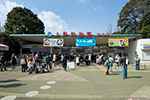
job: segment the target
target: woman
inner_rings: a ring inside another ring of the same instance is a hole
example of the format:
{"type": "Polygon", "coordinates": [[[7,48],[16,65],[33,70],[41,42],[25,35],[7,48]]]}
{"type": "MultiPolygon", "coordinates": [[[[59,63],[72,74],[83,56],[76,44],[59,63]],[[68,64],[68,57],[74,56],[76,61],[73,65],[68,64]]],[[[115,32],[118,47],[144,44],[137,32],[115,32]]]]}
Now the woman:
{"type": "Polygon", "coordinates": [[[109,62],[109,58],[105,61],[104,65],[106,69],[105,74],[108,75],[109,75],[109,69],[110,63],[109,62]]]}
{"type": "Polygon", "coordinates": [[[22,72],[26,72],[25,71],[26,62],[23,56],[20,61],[20,65],[22,66],[21,70],[22,68],[22,72]]]}
{"type": "Polygon", "coordinates": [[[15,64],[16,66],[17,61],[14,54],[12,54],[11,59],[11,67],[13,71],[15,68],[15,64]]]}
{"type": "Polygon", "coordinates": [[[79,62],[79,55],[77,55],[76,58],[76,63],[78,67],[80,63],[79,62]]]}

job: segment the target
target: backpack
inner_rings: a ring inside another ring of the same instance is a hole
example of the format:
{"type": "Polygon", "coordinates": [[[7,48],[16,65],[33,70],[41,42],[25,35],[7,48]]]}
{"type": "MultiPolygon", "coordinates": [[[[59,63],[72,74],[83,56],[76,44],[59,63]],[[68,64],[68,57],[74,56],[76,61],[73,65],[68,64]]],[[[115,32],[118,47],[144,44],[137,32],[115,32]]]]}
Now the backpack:
{"type": "Polygon", "coordinates": [[[46,59],[46,63],[49,63],[51,61],[51,57],[49,56],[47,56],[46,59]]]}

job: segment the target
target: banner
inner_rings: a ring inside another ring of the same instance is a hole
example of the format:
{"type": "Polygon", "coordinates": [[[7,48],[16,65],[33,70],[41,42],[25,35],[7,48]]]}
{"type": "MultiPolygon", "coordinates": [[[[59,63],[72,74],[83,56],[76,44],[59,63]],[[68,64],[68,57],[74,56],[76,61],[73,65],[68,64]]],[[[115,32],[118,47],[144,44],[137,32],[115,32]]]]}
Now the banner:
{"type": "Polygon", "coordinates": [[[52,39],[44,38],[43,41],[43,46],[44,46],[53,47],[51,46],[55,47],[59,47],[63,46],[63,39],[52,39]]]}
{"type": "Polygon", "coordinates": [[[95,40],[96,39],[76,39],[75,42],[75,46],[78,47],[94,47],[96,43],[95,40]]]}
{"type": "Polygon", "coordinates": [[[113,39],[108,39],[108,46],[111,47],[128,47],[129,45],[128,39],[124,38],[126,39],[121,39],[111,38],[113,39]]]}

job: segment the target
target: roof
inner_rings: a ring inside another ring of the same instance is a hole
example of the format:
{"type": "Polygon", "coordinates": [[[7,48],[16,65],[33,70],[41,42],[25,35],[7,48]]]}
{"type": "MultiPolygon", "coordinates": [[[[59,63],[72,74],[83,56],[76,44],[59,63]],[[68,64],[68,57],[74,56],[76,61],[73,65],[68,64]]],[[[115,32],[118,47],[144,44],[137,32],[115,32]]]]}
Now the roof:
{"type": "MultiPolygon", "coordinates": [[[[76,37],[71,37],[70,33],[69,35],[68,33],[67,37],[63,37],[63,34],[59,34],[60,37],[58,38],[62,38],[64,39],[64,43],[65,45],[63,46],[74,46],[75,44],[75,39],[78,38],[95,38],[96,40],[96,45],[101,45],[108,44],[108,39],[111,38],[124,38],[133,39],[141,37],[141,35],[137,34],[110,34],[110,36],[108,37],[97,37],[97,34],[92,34],[92,37],[86,37],[86,35],[83,36],[85,37],[79,37],[78,33],[77,35],[76,33],[76,37]]],[[[20,39],[24,41],[30,41],[36,43],[34,42],[38,43],[43,44],[43,39],[46,38],[57,38],[59,37],[54,37],[57,35],[52,35],[52,37],[48,37],[48,35],[44,34],[10,34],[10,36],[16,38],[16,39],[20,39]]]]}

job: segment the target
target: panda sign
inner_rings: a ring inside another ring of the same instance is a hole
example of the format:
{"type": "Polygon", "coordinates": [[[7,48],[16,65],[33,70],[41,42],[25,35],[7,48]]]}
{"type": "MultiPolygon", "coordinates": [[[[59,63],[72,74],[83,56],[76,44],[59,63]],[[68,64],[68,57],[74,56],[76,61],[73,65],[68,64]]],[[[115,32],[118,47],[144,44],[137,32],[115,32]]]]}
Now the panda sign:
{"type": "Polygon", "coordinates": [[[52,39],[44,38],[43,41],[43,46],[52,47],[59,47],[63,46],[63,39],[52,39]]]}

